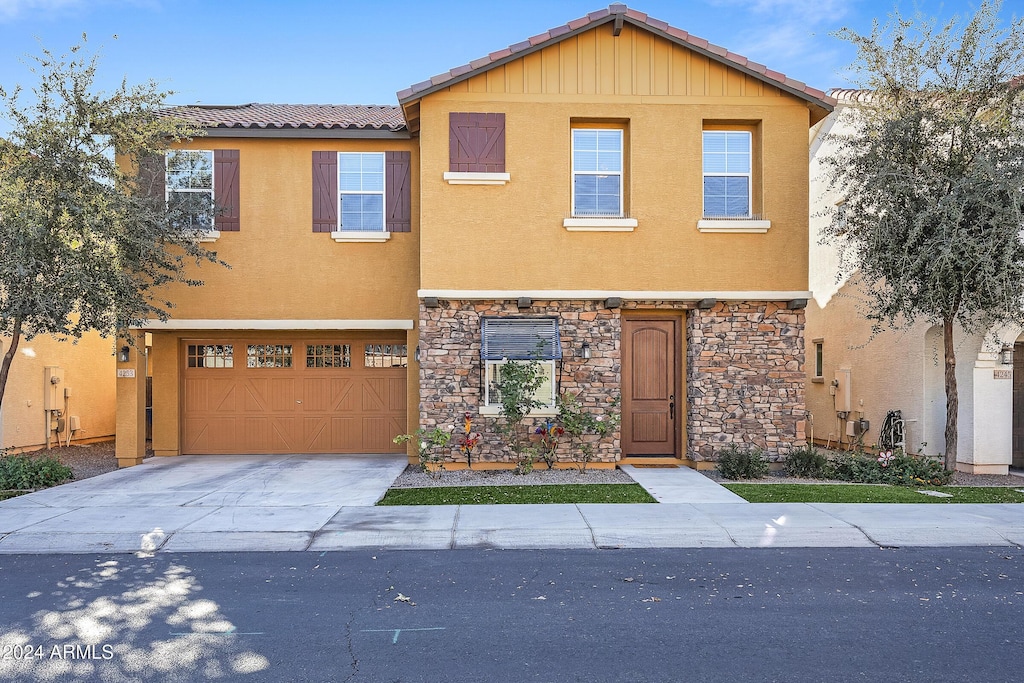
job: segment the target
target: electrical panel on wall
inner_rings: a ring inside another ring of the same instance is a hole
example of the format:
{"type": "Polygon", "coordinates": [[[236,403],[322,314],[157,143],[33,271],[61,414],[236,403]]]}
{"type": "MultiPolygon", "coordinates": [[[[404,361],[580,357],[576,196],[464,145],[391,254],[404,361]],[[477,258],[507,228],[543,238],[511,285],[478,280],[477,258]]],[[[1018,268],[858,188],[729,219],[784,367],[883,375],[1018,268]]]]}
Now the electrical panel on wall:
{"type": "Polygon", "coordinates": [[[47,411],[56,410],[62,410],[64,407],[63,395],[64,397],[64,370],[56,366],[48,366],[44,368],[44,385],[43,389],[44,403],[43,409],[47,411]]]}

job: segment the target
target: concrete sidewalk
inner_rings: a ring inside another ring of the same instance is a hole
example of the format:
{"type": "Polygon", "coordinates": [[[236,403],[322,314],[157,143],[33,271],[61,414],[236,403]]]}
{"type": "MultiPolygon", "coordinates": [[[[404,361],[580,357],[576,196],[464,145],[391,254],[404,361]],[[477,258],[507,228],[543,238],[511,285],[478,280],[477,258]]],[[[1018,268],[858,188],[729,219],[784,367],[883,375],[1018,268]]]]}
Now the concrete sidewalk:
{"type": "Polygon", "coordinates": [[[157,459],[135,467],[0,502],[0,553],[235,551],[317,551],[366,549],[747,547],[1024,546],[1024,504],[749,504],[694,470],[631,468],[627,471],[663,503],[644,505],[611,504],[383,507],[373,506],[406,465],[406,456],[203,456],[157,459]]]}

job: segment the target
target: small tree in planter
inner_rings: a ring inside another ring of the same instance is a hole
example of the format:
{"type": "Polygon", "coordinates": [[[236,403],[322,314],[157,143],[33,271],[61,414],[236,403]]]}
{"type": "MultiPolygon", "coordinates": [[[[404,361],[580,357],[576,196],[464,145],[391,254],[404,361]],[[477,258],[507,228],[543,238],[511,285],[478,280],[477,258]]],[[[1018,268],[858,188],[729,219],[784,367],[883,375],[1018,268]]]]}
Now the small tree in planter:
{"type": "Polygon", "coordinates": [[[618,406],[619,398],[615,397],[611,402],[611,412],[607,415],[597,415],[587,410],[581,405],[578,395],[565,393],[558,396],[558,419],[569,438],[571,455],[581,473],[585,472],[589,462],[593,460],[595,443],[586,438],[596,436],[599,441],[615,431],[621,420],[621,413],[614,409],[618,406]]]}
{"type": "Polygon", "coordinates": [[[396,436],[392,441],[397,444],[403,444],[411,440],[416,440],[419,463],[422,471],[430,474],[436,478],[440,477],[444,468],[445,448],[450,442],[452,435],[450,430],[445,430],[438,426],[432,429],[420,428],[413,434],[404,434],[396,436]]]}
{"type": "Polygon", "coordinates": [[[504,439],[516,463],[516,473],[525,474],[532,470],[534,453],[532,449],[527,448],[528,438],[528,428],[524,423],[532,410],[544,406],[536,397],[536,393],[543,383],[544,376],[539,362],[535,360],[506,360],[498,370],[498,376],[492,387],[498,394],[500,413],[496,421],[497,429],[504,439]]]}

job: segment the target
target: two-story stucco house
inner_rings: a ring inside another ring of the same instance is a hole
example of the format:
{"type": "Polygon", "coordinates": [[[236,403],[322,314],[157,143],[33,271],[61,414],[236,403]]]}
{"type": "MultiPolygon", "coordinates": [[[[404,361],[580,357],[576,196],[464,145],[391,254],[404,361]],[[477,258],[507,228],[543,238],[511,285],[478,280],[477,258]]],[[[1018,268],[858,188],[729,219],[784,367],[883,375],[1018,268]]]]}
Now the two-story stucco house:
{"type": "MultiPolygon", "coordinates": [[[[553,414],[557,392],[572,392],[596,412],[621,397],[622,427],[598,445],[598,467],[655,457],[690,463],[711,459],[727,443],[754,443],[776,457],[805,442],[803,311],[808,292],[808,130],[832,110],[833,100],[811,88],[623,5],[613,5],[398,92],[399,107],[253,105],[178,109],[206,128],[208,134],[167,155],[165,191],[169,202],[202,192],[223,208],[209,224],[210,246],[232,269],[202,268],[205,287],[168,291],[177,306],[169,323],[148,325],[153,339],[153,447],[157,455],[288,452],[394,452],[393,436],[424,426],[459,425],[468,410],[479,427],[498,411],[490,386],[505,360],[527,354],[538,357],[546,375],[541,416],[553,414]]],[[[119,458],[123,466],[138,461],[139,374],[119,380],[119,458]]],[[[503,457],[497,436],[485,426],[481,462],[501,464],[503,457]]]]}

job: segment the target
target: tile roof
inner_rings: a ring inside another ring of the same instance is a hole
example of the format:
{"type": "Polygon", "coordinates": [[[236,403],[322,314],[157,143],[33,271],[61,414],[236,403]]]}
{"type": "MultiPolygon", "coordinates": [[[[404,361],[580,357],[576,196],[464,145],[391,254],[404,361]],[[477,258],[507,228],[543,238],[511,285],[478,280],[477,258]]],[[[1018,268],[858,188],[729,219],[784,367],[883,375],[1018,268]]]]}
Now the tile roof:
{"type": "Polygon", "coordinates": [[[577,33],[611,21],[629,23],[664,36],[672,41],[706,55],[720,62],[741,70],[803,98],[811,100],[830,110],[837,102],[826,93],[725,49],[631,8],[616,2],[605,9],[599,10],[530,38],[409,87],[397,93],[399,102],[404,103],[451,84],[461,81],[517,56],[521,53],[535,51],[561,39],[571,33],[577,33]]]}
{"type": "Polygon", "coordinates": [[[397,132],[406,129],[406,122],[400,107],[388,105],[301,105],[252,103],[240,105],[186,105],[167,108],[163,113],[184,118],[206,128],[277,129],[367,129],[397,132]]]}

